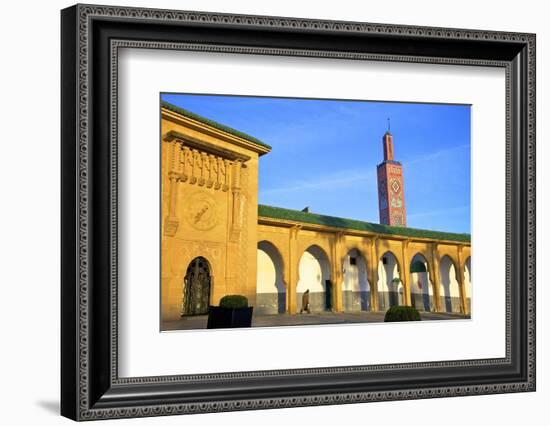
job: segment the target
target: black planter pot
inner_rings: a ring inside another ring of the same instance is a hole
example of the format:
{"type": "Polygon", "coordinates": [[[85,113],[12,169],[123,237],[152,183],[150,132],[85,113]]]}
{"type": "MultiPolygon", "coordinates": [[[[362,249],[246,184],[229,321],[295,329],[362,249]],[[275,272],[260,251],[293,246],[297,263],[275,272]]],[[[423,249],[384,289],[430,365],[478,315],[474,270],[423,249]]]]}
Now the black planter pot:
{"type": "Polygon", "coordinates": [[[234,328],[251,327],[253,307],[239,308],[229,308],[214,306],[210,306],[209,309],[207,327],[208,329],[223,328],[234,328]]]}

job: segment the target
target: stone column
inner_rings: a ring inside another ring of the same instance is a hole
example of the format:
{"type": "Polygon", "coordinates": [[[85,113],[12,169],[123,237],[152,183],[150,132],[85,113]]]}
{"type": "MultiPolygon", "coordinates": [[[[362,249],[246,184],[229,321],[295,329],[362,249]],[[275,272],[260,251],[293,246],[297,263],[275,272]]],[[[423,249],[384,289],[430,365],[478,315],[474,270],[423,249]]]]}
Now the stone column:
{"type": "Polygon", "coordinates": [[[231,163],[228,159],[223,159],[222,163],[223,165],[223,178],[222,191],[226,192],[229,188],[230,176],[231,172],[230,171],[231,163]]]}
{"type": "Polygon", "coordinates": [[[404,304],[408,306],[412,306],[411,297],[411,292],[409,280],[409,266],[408,249],[409,239],[402,242],[402,257],[401,261],[402,267],[402,271],[400,271],[400,277],[402,281],[403,285],[404,293],[404,304]]]}
{"type": "Polygon", "coordinates": [[[370,246],[370,254],[368,263],[367,267],[368,271],[368,278],[370,286],[371,296],[371,311],[379,311],[378,279],[378,264],[379,262],[376,238],[375,236],[371,241],[370,246]]]}
{"type": "Polygon", "coordinates": [[[178,183],[179,177],[177,160],[179,159],[178,145],[175,141],[171,141],[169,148],[169,170],[168,174],[169,182],[169,202],[167,216],[166,214],[164,225],[164,235],[172,237],[176,235],[179,223],[176,212],[178,192],[178,183]]]}
{"type": "Polygon", "coordinates": [[[337,312],[343,312],[343,296],[342,292],[343,284],[342,261],[343,255],[342,251],[344,234],[342,231],[335,234],[335,238],[331,262],[331,276],[333,284],[333,309],[337,312]]]}
{"type": "Polygon", "coordinates": [[[238,161],[233,162],[226,162],[226,180],[229,184],[229,232],[227,244],[226,266],[226,288],[228,292],[246,295],[252,304],[255,299],[255,293],[250,293],[247,288],[248,282],[248,278],[242,266],[241,259],[247,255],[246,244],[242,237],[244,196],[242,195],[241,178],[241,173],[242,163],[238,161]]]}
{"type": "Polygon", "coordinates": [[[298,280],[298,273],[299,263],[297,243],[297,239],[300,228],[300,226],[293,226],[289,232],[289,256],[288,267],[287,308],[288,314],[296,314],[297,310],[297,297],[296,292],[298,280]]]}
{"type": "Polygon", "coordinates": [[[465,285],[465,278],[464,273],[465,268],[463,255],[462,251],[464,247],[460,246],[458,248],[458,269],[459,269],[456,273],[458,279],[461,304],[461,314],[468,314],[468,310],[465,285]]]}
{"type": "Polygon", "coordinates": [[[230,241],[238,241],[239,239],[242,228],[243,201],[241,183],[241,173],[242,163],[239,161],[234,161],[231,170],[232,178],[231,193],[232,197],[231,216],[231,224],[230,241]]]}
{"type": "Polygon", "coordinates": [[[432,249],[432,260],[430,263],[430,277],[433,283],[434,287],[433,291],[434,295],[435,305],[435,312],[442,312],[440,296],[440,291],[441,281],[440,274],[439,259],[437,251],[437,244],[433,244],[432,249]]]}

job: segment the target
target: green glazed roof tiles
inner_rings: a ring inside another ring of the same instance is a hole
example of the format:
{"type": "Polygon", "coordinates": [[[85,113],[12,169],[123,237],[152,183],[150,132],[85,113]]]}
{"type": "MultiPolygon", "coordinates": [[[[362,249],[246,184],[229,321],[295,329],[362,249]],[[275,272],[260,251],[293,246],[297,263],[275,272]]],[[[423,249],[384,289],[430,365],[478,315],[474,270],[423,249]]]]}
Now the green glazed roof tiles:
{"type": "Polygon", "coordinates": [[[378,224],[356,220],[322,215],[294,210],[264,205],[258,205],[258,212],[259,216],[268,218],[292,221],[354,230],[371,232],[381,234],[395,235],[414,238],[424,238],[440,240],[444,240],[470,243],[471,239],[470,234],[454,233],[427,230],[405,227],[400,227],[378,224]]]}
{"type": "Polygon", "coordinates": [[[161,101],[161,107],[165,108],[171,111],[195,120],[225,132],[239,137],[248,141],[264,147],[270,149],[271,149],[271,146],[252,136],[240,131],[225,125],[192,112],[183,108],[177,106],[165,101],[161,101]]]}

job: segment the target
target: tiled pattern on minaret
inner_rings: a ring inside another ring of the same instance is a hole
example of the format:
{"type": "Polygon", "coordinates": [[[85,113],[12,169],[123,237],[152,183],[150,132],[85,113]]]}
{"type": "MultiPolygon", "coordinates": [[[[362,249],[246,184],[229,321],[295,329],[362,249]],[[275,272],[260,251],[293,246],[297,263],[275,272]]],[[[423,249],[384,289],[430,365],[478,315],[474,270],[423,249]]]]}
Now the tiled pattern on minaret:
{"type": "Polygon", "coordinates": [[[404,184],[402,163],[394,160],[393,136],[388,130],[383,137],[383,145],[384,161],[377,166],[378,191],[379,205],[379,215],[381,224],[396,226],[406,226],[406,214],[404,192],[404,184]]]}

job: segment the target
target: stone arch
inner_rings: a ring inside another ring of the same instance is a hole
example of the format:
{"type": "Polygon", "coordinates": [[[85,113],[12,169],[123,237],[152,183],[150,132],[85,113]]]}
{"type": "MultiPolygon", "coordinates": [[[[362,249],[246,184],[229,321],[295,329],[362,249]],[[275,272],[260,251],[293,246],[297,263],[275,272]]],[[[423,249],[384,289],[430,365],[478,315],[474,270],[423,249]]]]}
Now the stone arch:
{"type": "Polygon", "coordinates": [[[419,311],[433,311],[434,309],[433,288],[430,275],[429,277],[429,264],[426,256],[422,252],[417,252],[411,259],[409,270],[410,278],[411,304],[419,311]]]}
{"type": "Polygon", "coordinates": [[[472,281],[471,256],[469,255],[464,264],[464,278],[465,296],[467,307],[467,313],[471,312],[471,303],[472,285],[472,281]]]}
{"type": "Polygon", "coordinates": [[[459,282],[457,276],[458,269],[454,260],[449,255],[444,255],[439,262],[440,267],[441,285],[440,291],[441,307],[444,312],[461,312],[461,306],[459,282]]]}
{"type": "Polygon", "coordinates": [[[313,236],[304,236],[300,235],[298,239],[297,249],[297,253],[303,253],[313,247],[315,247],[314,251],[315,250],[320,250],[327,258],[330,262],[332,259],[330,255],[333,249],[333,242],[326,236],[319,235],[313,236]]]}
{"type": "Polygon", "coordinates": [[[309,302],[311,311],[323,311],[333,309],[334,299],[331,278],[331,267],[329,258],[325,251],[317,245],[310,245],[301,255],[298,269],[299,277],[296,289],[297,307],[304,308],[303,303],[303,295],[309,289],[309,302]]]}
{"type": "Polygon", "coordinates": [[[391,251],[387,251],[379,258],[378,267],[378,281],[379,309],[383,311],[387,310],[389,307],[397,305],[403,305],[405,302],[404,288],[400,272],[402,270],[397,256],[391,251]]]}
{"type": "Polygon", "coordinates": [[[368,311],[371,309],[370,304],[370,285],[367,278],[367,274],[368,268],[366,259],[358,248],[353,248],[348,251],[343,260],[343,282],[342,289],[343,309],[348,312],[353,311],[368,311]]]}
{"type": "Polygon", "coordinates": [[[213,284],[212,268],[210,263],[204,256],[197,256],[190,261],[186,269],[183,281],[182,304],[181,317],[187,316],[202,315],[207,314],[211,303],[213,284]]]}
{"type": "Polygon", "coordinates": [[[286,286],[284,280],[284,261],[280,252],[274,244],[266,240],[258,242],[257,249],[257,269],[256,292],[256,301],[255,312],[258,314],[273,314],[284,313],[286,310],[286,286]]]}

